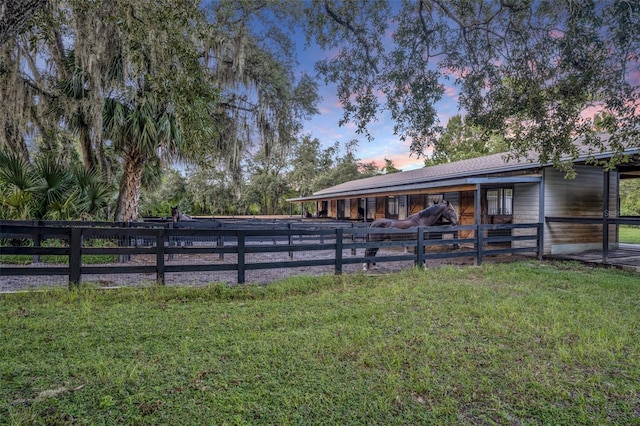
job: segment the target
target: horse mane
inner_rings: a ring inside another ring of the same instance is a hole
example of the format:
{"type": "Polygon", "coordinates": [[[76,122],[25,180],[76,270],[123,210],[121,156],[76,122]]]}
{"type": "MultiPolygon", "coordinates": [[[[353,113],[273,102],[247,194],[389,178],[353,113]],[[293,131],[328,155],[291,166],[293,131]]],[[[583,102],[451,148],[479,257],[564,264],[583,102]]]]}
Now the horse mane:
{"type": "Polygon", "coordinates": [[[433,215],[437,210],[442,208],[443,207],[439,204],[435,204],[421,211],[420,211],[415,214],[418,218],[429,217],[433,215]]]}

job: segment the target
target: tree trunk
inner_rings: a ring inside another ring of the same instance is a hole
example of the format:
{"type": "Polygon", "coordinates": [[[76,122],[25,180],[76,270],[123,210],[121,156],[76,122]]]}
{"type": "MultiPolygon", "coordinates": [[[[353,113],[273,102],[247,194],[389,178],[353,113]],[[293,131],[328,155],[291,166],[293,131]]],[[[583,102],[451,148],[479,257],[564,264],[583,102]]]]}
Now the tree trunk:
{"type": "Polygon", "coordinates": [[[140,192],[145,161],[144,157],[139,151],[134,148],[130,148],[125,155],[123,172],[115,214],[115,221],[123,221],[127,222],[137,220],[140,192]]]}
{"type": "Polygon", "coordinates": [[[79,139],[81,147],[83,162],[84,165],[87,170],[93,169],[96,165],[95,156],[94,158],[91,137],[91,131],[87,124],[83,114],[80,112],[77,113],[82,114],[81,122],[79,130],[79,139]]]}

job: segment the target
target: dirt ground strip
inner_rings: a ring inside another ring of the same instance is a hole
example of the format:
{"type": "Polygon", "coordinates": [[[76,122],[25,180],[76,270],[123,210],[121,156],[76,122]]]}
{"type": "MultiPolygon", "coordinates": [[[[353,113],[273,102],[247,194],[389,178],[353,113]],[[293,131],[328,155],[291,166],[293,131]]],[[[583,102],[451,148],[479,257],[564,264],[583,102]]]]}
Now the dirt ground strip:
{"type": "MultiPolygon", "coordinates": [[[[9,265],[0,265],[0,293],[58,288],[67,288],[69,278],[65,275],[6,276],[2,274],[2,268],[9,265]]],[[[334,274],[334,265],[287,268],[274,268],[251,270],[245,271],[245,283],[250,284],[267,284],[286,277],[305,275],[316,276],[334,274]]],[[[204,286],[214,283],[225,283],[231,285],[237,285],[237,271],[223,271],[165,273],[165,285],[176,286],[204,286]]],[[[156,285],[156,274],[135,274],[82,274],[82,284],[103,288],[122,287],[139,287],[156,285]]],[[[223,260],[216,255],[180,255],[166,261],[165,265],[192,264],[210,264],[235,263],[235,255],[226,255],[223,260]]],[[[370,269],[367,274],[383,276],[388,273],[409,269],[413,267],[413,262],[408,260],[378,263],[376,269],[370,269]]],[[[462,258],[427,260],[426,268],[434,268],[444,265],[474,265],[474,258],[462,258]]],[[[267,263],[279,261],[290,260],[284,252],[279,259],[272,254],[252,254],[246,259],[246,263],[267,263]]],[[[484,262],[507,262],[525,259],[536,259],[535,256],[505,255],[485,257],[484,262]]],[[[363,273],[362,263],[343,265],[343,274],[363,273]]],[[[151,260],[144,256],[134,256],[126,264],[136,265],[153,264],[151,260]]],[[[313,253],[313,258],[333,259],[333,251],[313,253]]],[[[309,254],[295,253],[293,260],[301,260],[309,257],[309,254]]],[[[30,265],[34,268],[60,265],[38,263],[30,265]]],[[[123,266],[123,262],[99,266],[123,266]]],[[[381,250],[378,255],[392,254],[381,250]]],[[[345,252],[344,259],[352,255],[345,252]]],[[[364,255],[358,252],[358,256],[364,255]]]]}

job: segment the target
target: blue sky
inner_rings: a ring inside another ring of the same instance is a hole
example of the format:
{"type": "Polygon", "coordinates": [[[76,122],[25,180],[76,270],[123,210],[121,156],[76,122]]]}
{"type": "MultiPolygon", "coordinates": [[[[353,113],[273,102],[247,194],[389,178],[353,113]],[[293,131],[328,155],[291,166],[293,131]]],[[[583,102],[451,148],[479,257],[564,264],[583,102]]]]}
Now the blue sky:
{"type": "MultiPolygon", "coordinates": [[[[337,98],[335,85],[324,85],[322,79],[317,79],[319,86],[319,93],[322,99],[318,106],[320,113],[305,123],[304,133],[320,140],[324,148],[331,146],[338,140],[342,146],[353,139],[359,140],[357,155],[361,162],[368,163],[372,162],[382,168],[385,164],[385,158],[391,159],[396,167],[405,171],[423,167],[424,158],[417,159],[415,155],[410,156],[409,141],[403,143],[398,136],[393,134],[394,121],[387,115],[380,115],[376,123],[370,124],[369,131],[374,139],[369,142],[364,135],[358,135],[355,131],[355,125],[350,123],[341,127],[338,124],[343,115],[342,108],[337,98]]],[[[298,48],[300,65],[299,70],[315,77],[314,65],[316,61],[330,57],[330,53],[323,51],[315,45],[305,48],[303,39],[300,39],[298,48]]],[[[445,126],[449,118],[458,114],[457,99],[458,93],[454,86],[447,86],[444,98],[436,105],[441,125],[445,126]]]]}

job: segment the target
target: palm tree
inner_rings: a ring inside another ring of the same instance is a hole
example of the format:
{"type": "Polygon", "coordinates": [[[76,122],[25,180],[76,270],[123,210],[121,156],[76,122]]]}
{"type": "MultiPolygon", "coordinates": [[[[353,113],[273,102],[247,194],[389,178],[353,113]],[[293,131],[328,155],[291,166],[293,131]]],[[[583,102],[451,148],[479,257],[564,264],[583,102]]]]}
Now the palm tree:
{"type": "Polygon", "coordinates": [[[96,171],[86,171],[82,166],[72,169],[49,156],[41,157],[32,163],[15,154],[5,154],[0,152],[0,204],[4,207],[2,217],[9,219],[52,219],[56,220],[86,218],[95,218],[107,204],[112,192],[109,186],[96,171]]]}
{"type": "Polygon", "coordinates": [[[2,212],[2,217],[8,219],[27,219],[32,217],[33,213],[34,200],[38,185],[38,180],[29,161],[21,156],[14,153],[7,154],[0,151],[0,200],[3,207],[2,212]]]}
{"type": "Polygon", "coordinates": [[[115,209],[115,221],[131,221],[137,219],[139,201],[144,169],[150,159],[158,157],[165,160],[172,160],[180,154],[180,148],[183,144],[182,134],[177,125],[175,116],[166,105],[154,98],[149,93],[135,100],[128,102],[110,98],[106,99],[103,118],[106,138],[111,140],[116,151],[122,158],[123,165],[122,176],[119,186],[119,194],[115,209]]]}

